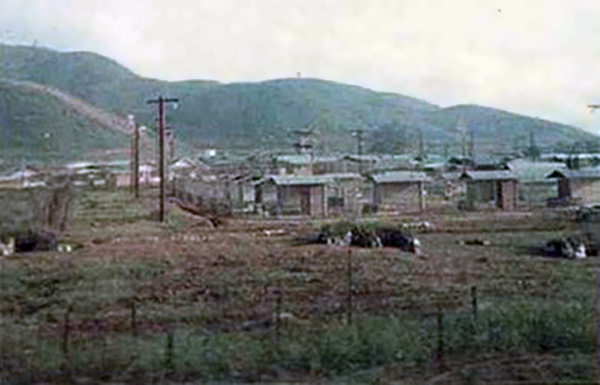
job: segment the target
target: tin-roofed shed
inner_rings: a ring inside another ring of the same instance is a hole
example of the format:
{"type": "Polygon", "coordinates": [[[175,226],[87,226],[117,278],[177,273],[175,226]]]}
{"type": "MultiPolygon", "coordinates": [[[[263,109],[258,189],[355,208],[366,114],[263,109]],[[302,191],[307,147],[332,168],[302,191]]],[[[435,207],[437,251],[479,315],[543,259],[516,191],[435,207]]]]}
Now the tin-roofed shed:
{"type": "Polygon", "coordinates": [[[256,197],[256,203],[265,208],[267,212],[277,215],[297,215],[326,216],[328,211],[327,206],[327,184],[333,179],[324,175],[273,175],[265,178],[257,184],[256,197]]]}
{"type": "Polygon", "coordinates": [[[430,181],[426,174],[422,172],[408,171],[388,171],[390,172],[374,173],[368,176],[373,185],[372,196],[373,205],[379,210],[403,212],[410,211],[419,211],[425,209],[425,184],[430,181]]]}
{"type": "Polygon", "coordinates": [[[466,208],[470,209],[483,208],[499,208],[505,210],[514,210],[516,206],[517,182],[515,175],[511,171],[503,170],[498,170],[494,171],[464,171],[459,179],[466,181],[467,185],[466,192],[466,208]]]}
{"type": "Polygon", "coordinates": [[[565,200],[571,200],[583,204],[587,204],[600,202],[600,168],[588,168],[590,169],[570,170],[556,170],[548,175],[548,178],[554,178],[558,180],[558,197],[565,200]]]}
{"type": "Polygon", "coordinates": [[[364,177],[357,173],[330,173],[319,175],[274,175],[268,176],[259,181],[255,182],[255,198],[256,206],[262,208],[263,212],[276,215],[300,215],[319,216],[340,215],[355,212],[360,209],[364,177]]]}
{"type": "Polygon", "coordinates": [[[557,180],[546,178],[549,174],[558,169],[563,169],[567,167],[562,163],[533,161],[522,159],[517,159],[509,162],[508,166],[514,174],[518,182],[517,201],[518,206],[532,208],[546,206],[548,201],[557,197],[557,180]]]}
{"type": "Polygon", "coordinates": [[[309,154],[298,154],[294,155],[278,155],[275,159],[279,174],[311,175],[331,173],[344,171],[344,165],[341,157],[329,156],[313,156],[309,154]]]}

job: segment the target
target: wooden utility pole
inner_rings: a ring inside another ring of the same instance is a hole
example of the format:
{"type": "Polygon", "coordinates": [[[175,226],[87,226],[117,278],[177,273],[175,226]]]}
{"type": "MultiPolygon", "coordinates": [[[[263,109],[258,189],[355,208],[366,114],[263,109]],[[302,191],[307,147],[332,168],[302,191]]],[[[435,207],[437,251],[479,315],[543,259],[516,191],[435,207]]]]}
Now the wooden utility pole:
{"type": "Polygon", "coordinates": [[[130,148],[130,181],[129,185],[132,192],[134,191],[135,167],[135,154],[136,150],[135,139],[135,123],[133,115],[128,115],[128,124],[127,122],[128,131],[131,133],[132,137],[130,148]]]}
{"type": "Polygon", "coordinates": [[[140,157],[139,152],[139,148],[140,134],[138,125],[135,122],[134,115],[128,115],[128,124],[132,132],[133,137],[131,150],[132,154],[131,159],[131,174],[130,183],[134,193],[135,198],[139,198],[139,161],[140,157]]]}
{"type": "MultiPolygon", "coordinates": [[[[595,269],[595,303],[593,311],[595,318],[595,348],[594,350],[595,354],[596,372],[600,379],[600,262],[597,262],[595,269]]],[[[600,109],[600,104],[591,104],[587,106],[590,108],[592,113],[597,109],[600,109]]]]}
{"type": "Polygon", "coordinates": [[[466,165],[467,147],[467,143],[466,136],[467,138],[468,129],[464,120],[462,116],[458,120],[457,124],[457,128],[456,129],[461,136],[462,158],[462,172],[465,172],[467,167],[466,165]]]}
{"type": "Polygon", "coordinates": [[[165,140],[166,116],[165,103],[177,103],[180,101],[175,98],[164,98],[160,95],[158,99],[148,100],[147,104],[158,104],[158,113],[159,135],[159,166],[160,182],[159,205],[159,221],[164,223],[165,217],[166,184],[165,175],[165,140]]]}
{"type": "Polygon", "coordinates": [[[362,164],[363,144],[363,140],[364,130],[360,129],[359,129],[352,132],[352,136],[354,136],[357,140],[357,151],[359,166],[359,173],[361,173],[362,175],[363,169],[362,164]]]}
{"type": "Polygon", "coordinates": [[[135,148],[134,153],[134,190],[135,198],[139,198],[139,178],[140,156],[139,146],[140,138],[140,132],[139,128],[136,123],[135,127],[134,138],[134,144],[135,148]]]}

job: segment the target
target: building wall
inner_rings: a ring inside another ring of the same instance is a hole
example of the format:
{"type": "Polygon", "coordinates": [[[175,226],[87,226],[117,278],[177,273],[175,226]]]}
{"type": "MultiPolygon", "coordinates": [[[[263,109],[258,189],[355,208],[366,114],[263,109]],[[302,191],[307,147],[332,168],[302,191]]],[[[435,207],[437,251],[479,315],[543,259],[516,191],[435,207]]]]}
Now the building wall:
{"type": "Polygon", "coordinates": [[[43,229],[53,231],[62,231],[71,223],[73,211],[74,193],[71,183],[52,187],[39,187],[19,189],[0,189],[0,225],[0,236],[7,232],[36,230],[43,229]]]}
{"type": "Polygon", "coordinates": [[[520,182],[518,186],[518,193],[517,206],[527,208],[545,207],[549,198],[556,198],[558,193],[558,183],[554,180],[548,180],[550,181],[538,182],[520,182]]]}
{"type": "Polygon", "coordinates": [[[312,186],[311,185],[309,195],[310,193],[310,211],[308,214],[312,216],[326,216],[328,211],[327,206],[327,199],[326,186],[322,185],[312,186]]]}
{"type": "Polygon", "coordinates": [[[132,177],[131,173],[127,172],[128,173],[119,173],[115,175],[115,181],[116,187],[127,187],[131,186],[132,181],[132,177]]]}
{"type": "Polygon", "coordinates": [[[420,196],[421,192],[421,183],[407,182],[403,183],[394,183],[376,184],[373,191],[374,193],[373,201],[380,211],[410,211],[412,212],[421,210],[421,200],[420,196]]]}
{"type": "Polygon", "coordinates": [[[278,200],[278,196],[277,187],[273,183],[267,182],[255,186],[255,204],[258,211],[263,213],[276,214],[279,208],[277,198],[278,200]]]}
{"type": "Polygon", "coordinates": [[[517,201],[517,185],[516,181],[510,180],[505,180],[501,181],[495,180],[486,180],[482,181],[467,181],[467,209],[490,209],[499,208],[505,210],[515,210],[517,201]]]}
{"type": "Polygon", "coordinates": [[[344,206],[344,214],[348,214],[354,216],[359,215],[362,210],[360,202],[366,195],[363,186],[363,180],[348,180],[343,183],[344,197],[343,196],[344,206]]]}
{"type": "Polygon", "coordinates": [[[275,210],[275,214],[282,215],[299,215],[324,216],[327,212],[326,192],[324,186],[319,185],[317,186],[277,186],[277,200],[275,210]]]}
{"type": "Polygon", "coordinates": [[[297,215],[301,214],[308,215],[310,212],[310,187],[304,186],[277,186],[277,204],[278,206],[277,210],[279,215],[297,215]]]}
{"type": "Polygon", "coordinates": [[[516,181],[510,180],[504,181],[499,182],[501,193],[500,199],[497,206],[504,210],[514,210],[516,207],[517,191],[517,187],[516,181]]]}
{"type": "Polygon", "coordinates": [[[375,168],[375,161],[363,161],[362,163],[354,160],[345,159],[343,161],[343,165],[340,172],[354,173],[358,173],[360,172],[365,173],[370,171],[375,168]]]}
{"type": "Polygon", "coordinates": [[[600,180],[588,179],[574,179],[576,180],[570,180],[571,197],[576,199],[580,199],[582,204],[596,203],[600,202],[600,180]]]}
{"type": "Polygon", "coordinates": [[[562,178],[558,180],[558,194],[560,198],[570,198],[571,196],[570,184],[569,180],[562,178]]]}
{"type": "Polygon", "coordinates": [[[487,203],[494,202],[497,194],[496,190],[497,188],[496,181],[469,181],[467,184],[467,195],[469,200],[477,204],[483,204],[487,203]]]}
{"type": "Polygon", "coordinates": [[[345,166],[344,162],[340,160],[341,161],[329,162],[318,162],[314,163],[313,168],[313,174],[317,175],[321,174],[334,173],[338,173],[345,172],[345,166]]]}
{"type": "Polygon", "coordinates": [[[587,215],[583,221],[580,222],[581,230],[584,234],[588,236],[598,245],[600,245],[600,211],[596,210],[587,215]]]}

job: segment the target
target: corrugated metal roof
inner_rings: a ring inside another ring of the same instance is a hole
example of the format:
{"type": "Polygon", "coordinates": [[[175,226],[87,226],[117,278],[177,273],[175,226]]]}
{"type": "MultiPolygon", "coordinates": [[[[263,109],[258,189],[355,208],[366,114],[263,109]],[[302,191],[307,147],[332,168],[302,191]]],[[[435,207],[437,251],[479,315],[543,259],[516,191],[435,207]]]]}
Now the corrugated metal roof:
{"type": "Polygon", "coordinates": [[[480,181],[491,180],[511,180],[516,179],[515,175],[511,171],[503,170],[498,170],[494,171],[466,171],[461,175],[460,179],[467,179],[480,181]]]}
{"type": "Polygon", "coordinates": [[[279,175],[275,176],[271,176],[266,179],[272,180],[274,184],[281,186],[286,185],[286,186],[295,185],[320,185],[330,183],[334,180],[326,175],[309,175],[305,176],[297,175],[279,175]]]}
{"type": "Polygon", "coordinates": [[[588,168],[590,169],[570,170],[556,170],[547,176],[549,178],[556,178],[579,179],[600,179],[600,168],[588,168]]]}
{"type": "Polygon", "coordinates": [[[448,180],[455,181],[459,179],[461,177],[462,173],[463,172],[458,171],[456,172],[445,172],[441,174],[441,178],[444,180],[448,180]]]}
{"type": "Polygon", "coordinates": [[[408,171],[391,171],[387,172],[371,174],[369,177],[377,184],[385,183],[416,182],[424,181],[428,181],[429,179],[426,174],[422,172],[408,171]]]}
{"type": "Polygon", "coordinates": [[[362,178],[360,174],[356,173],[329,173],[331,174],[311,175],[274,175],[268,176],[255,183],[259,184],[269,180],[273,181],[274,184],[279,185],[318,185],[334,183],[334,182],[347,179],[358,179],[362,178]]]}
{"type": "Polygon", "coordinates": [[[338,161],[341,158],[337,157],[312,156],[308,155],[280,155],[275,158],[277,162],[285,163],[297,165],[306,165],[312,163],[329,163],[338,161]]]}
{"type": "Polygon", "coordinates": [[[357,173],[330,173],[321,175],[329,177],[333,180],[352,179],[360,179],[362,178],[361,174],[357,173]]]}
{"type": "Polygon", "coordinates": [[[368,162],[374,163],[379,161],[380,160],[380,156],[374,155],[346,155],[342,158],[353,161],[368,162]]]}
{"type": "Polygon", "coordinates": [[[542,154],[540,159],[559,159],[563,161],[570,159],[577,159],[575,158],[584,159],[600,159],[600,153],[580,153],[576,154],[558,153],[550,153],[546,154],[542,154]]]}
{"type": "Polygon", "coordinates": [[[552,162],[534,162],[522,159],[520,159],[511,161],[508,165],[518,180],[524,182],[538,182],[547,181],[547,176],[556,170],[566,169],[566,165],[562,163],[552,162]]]}

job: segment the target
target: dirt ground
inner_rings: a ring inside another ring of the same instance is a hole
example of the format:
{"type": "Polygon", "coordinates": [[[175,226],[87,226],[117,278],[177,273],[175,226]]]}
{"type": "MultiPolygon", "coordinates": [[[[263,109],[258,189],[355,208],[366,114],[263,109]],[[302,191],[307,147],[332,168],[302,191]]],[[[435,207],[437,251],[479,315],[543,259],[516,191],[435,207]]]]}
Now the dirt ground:
{"type": "MultiPolygon", "coordinates": [[[[144,341],[190,331],[206,336],[238,335],[280,339],[279,334],[295,336],[320,324],[341,325],[379,317],[405,317],[435,323],[436,314],[478,311],[524,302],[570,306],[590,302],[594,292],[592,271],[597,259],[568,260],[545,257],[537,249],[556,236],[578,232],[567,212],[469,213],[377,218],[392,224],[427,219],[432,225],[431,232],[417,234],[422,244],[422,254],[417,255],[390,248],[369,249],[297,243],[298,238],[317,231],[322,222],[301,218],[278,219],[232,218],[215,229],[199,218],[173,209],[164,225],[150,219],[154,200],[149,196],[136,203],[126,191],[80,194],[72,228],[62,236],[63,241],[79,246],[73,253],[43,252],[2,258],[2,309],[4,343],[22,343],[2,355],[5,378],[28,378],[34,381],[58,381],[51,370],[64,371],[64,359],[80,348],[93,350],[103,342],[102,352],[110,352],[106,336],[131,336],[144,341]],[[44,353],[40,343],[56,344],[44,353]],[[468,245],[470,240],[485,241],[486,245],[468,245]],[[50,354],[56,362],[43,358],[50,354]]],[[[508,353],[491,349],[477,358],[457,347],[446,355],[443,367],[434,358],[409,363],[399,357],[397,364],[387,358],[368,367],[334,372],[303,367],[269,371],[268,375],[250,371],[245,365],[230,370],[221,378],[238,381],[298,381],[432,383],[479,383],[568,379],[588,380],[593,377],[590,352],[565,345],[564,349],[508,353]]],[[[104,357],[101,365],[89,365],[106,371],[128,371],[104,357]]],[[[112,381],[130,382],[131,377],[110,377],[112,381]]],[[[98,376],[87,373],[74,382],[98,376]]],[[[159,354],[169,356],[169,343],[159,354]]],[[[89,364],[83,360],[74,366],[84,368],[89,364]]]]}

